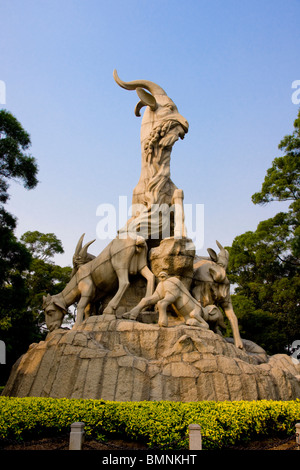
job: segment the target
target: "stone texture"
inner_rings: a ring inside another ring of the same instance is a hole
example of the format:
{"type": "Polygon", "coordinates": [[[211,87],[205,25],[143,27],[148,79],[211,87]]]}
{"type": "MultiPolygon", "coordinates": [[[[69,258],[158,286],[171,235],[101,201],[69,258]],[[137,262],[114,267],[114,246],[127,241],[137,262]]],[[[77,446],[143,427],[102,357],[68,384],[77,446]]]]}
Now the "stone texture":
{"type": "MultiPolygon", "coordinates": [[[[145,239],[137,234],[135,237],[119,235],[111,241],[101,253],[85,264],[81,264],[61,292],[52,296],[43,296],[43,306],[47,328],[51,332],[61,327],[64,317],[67,312],[68,307],[77,303],[77,310],[75,323],[76,327],[81,324],[84,318],[98,311],[99,302],[107,300],[105,298],[109,293],[112,297],[103,310],[103,314],[115,315],[117,309],[120,305],[121,300],[129,286],[129,275],[141,275],[147,282],[146,294],[150,295],[155,289],[155,276],[149,269],[147,265],[147,259],[148,247],[145,239]]],[[[143,288],[142,284],[137,290],[142,296],[143,288]]]]}
{"type": "MultiPolygon", "coordinates": [[[[129,276],[129,280],[130,284],[123,295],[116,310],[117,317],[121,317],[125,313],[130,310],[137,305],[140,300],[146,295],[146,291],[147,283],[145,279],[141,275],[137,274],[136,276],[129,276]]],[[[105,309],[114,296],[114,294],[110,293],[102,299],[101,306],[98,313],[102,314],[105,309]]]]}
{"type": "MultiPolygon", "coordinates": [[[[142,161],[140,178],[133,192],[132,202],[133,206],[133,218],[137,219],[137,223],[143,224],[143,212],[140,207],[146,207],[146,210],[153,210],[153,206],[165,204],[171,206],[174,192],[177,188],[171,179],[170,168],[171,151],[174,144],[179,138],[183,138],[188,131],[189,126],[187,120],[179,113],[177,108],[172,100],[160,86],[148,80],[139,80],[127,83],[121,80],[115,69],[114,74],[114,78],[117,84],[125,89],[136,91],[140,100],[135,109],[135,114],[139,117],[141,108],[145,106],[145,110],[143,114],[141,126],[141,143],[142,161]]],[[[151,236],[155,230],[151,227],[151,236]]]]}
{"type": "Polygon", "coordinates": [[[185,238],[178,239],[171,237],[161,241],[159,246],[151,249],[149,257],[151,270],[157,278],[160,272],[164,271],[168,273],[169,276],[177,276],[189,290],[193,277],[193,267],[195,252],[195,247],[191,239],[185,238]]]}
{"type": "Polygon", "coordinates": [[[264,350],[250,341],[243,340],[245,350],[236,348],[231,338],[227,340],[210,330],[180,324],[167,328],[162,328],[155,324],[148,324],[121,319],[106,315],[90,317],[77,327],[70,330],[59,329],[49,333],[45,341],[31,345],[28,351],[15,364],[3,393],[7,396],[39,396],[100,399],[126,401],[155,400],[192,401],[205,400],[253,400],[262,399],[285,400],[300,398],[300,364],[294,364],[289,356],[280,354],[268,357],[264,350]]]}

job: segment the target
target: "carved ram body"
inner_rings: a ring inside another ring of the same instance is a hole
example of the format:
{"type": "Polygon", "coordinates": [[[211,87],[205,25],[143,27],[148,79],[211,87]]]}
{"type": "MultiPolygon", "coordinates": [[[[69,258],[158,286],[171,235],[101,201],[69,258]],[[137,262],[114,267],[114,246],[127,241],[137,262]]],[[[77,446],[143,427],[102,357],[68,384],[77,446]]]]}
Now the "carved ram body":
{"type": "Polygon", "coordinates": [[[103,313],[106,314],[114,314],[124,293],[129,285],[129,274],[135,274],[140,273],[147,281],[147,291],[148,295],[152,295],[155,285],[155,278],[147,266],[147,246],[145,240],[139,236],[132,238],[130,236],[121,239],[117,237],[95,258],[85,264],[80,265],[77,269],[74,275],[61,293],[53,296],[49,296],[43,298],[43,305],[47,327],[51,331],[60,327],[64,316],[67,312],[67,308],[77,302],[77,313],[75,325],[80,324],[83,320],[84,315],[89,317],[89,312],[92,304],[96,298],[99,299],[108,293],[117,288],[117,292],[107,306],[103,313]]]}
{"type": "Polygon", "coordinates": [[[228,265],[229,255],[228,251],[222,247],[222,246],[217,240],[216,242],[220,250],[218,256],[214,250],[210,248],[207,250],[210,256],[210,259],[205,258],[201,259],[194,264],[193,286],[192,293],[195,298],[201,303],[202,307],[214,304],[221,307],[229,320],[232,329],[235,345],[242,350],[243,346],[239,331],[238,321],[233,309],[230,293],[230,284],[226,274],[226,270],[228,265]]]}

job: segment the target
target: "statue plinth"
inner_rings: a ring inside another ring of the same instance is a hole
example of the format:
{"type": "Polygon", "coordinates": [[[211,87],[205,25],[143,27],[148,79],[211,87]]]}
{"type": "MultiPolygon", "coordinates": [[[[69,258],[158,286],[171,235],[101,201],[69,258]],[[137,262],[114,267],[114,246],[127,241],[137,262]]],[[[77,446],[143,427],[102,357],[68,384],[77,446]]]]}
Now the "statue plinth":
{"type": "Polygon", "coordinates": [[[124,401],[159,400],[188,401],[211,400],[291,400],[300,396],[300,366],[295,365],[287,354],[268,357],[264,350],[250,341],[243,340],[244,350],[237,348],[234,344],[209,330],[179,324],[168,328],[162,328],[155,324],[147,324],[129,320],[115,319],[109,315],[91,316],[73,330],[58,329],[48,334],[45,341],[32,345],[26,354],[14,365],[11,376],[2,395],[15,396],[41,396],[59,398],[85,398],[124,401]]]}

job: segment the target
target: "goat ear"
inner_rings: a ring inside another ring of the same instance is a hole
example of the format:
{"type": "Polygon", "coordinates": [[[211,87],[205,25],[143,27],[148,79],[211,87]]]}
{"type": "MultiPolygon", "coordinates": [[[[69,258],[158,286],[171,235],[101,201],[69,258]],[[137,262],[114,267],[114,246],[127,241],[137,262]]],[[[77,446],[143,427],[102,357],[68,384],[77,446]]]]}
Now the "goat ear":
{"type": "Polygon", "coordinates": [[[217,241],[219,240],[216,240],[216,243],[219,248],[221,251],[224,250],[223,246],[217,241]]]}
{"type": "Polygon", "coordinates": [[[213,260],[211,261],[217,262],[218,258],[216,253],[213,249],[209,248],[207,250],[209,254],[211,259],[213,260]]]}
{"type": "Polygon", "coordinates": [[[148,106],[154,111],[157,107],[157,105],[155,97],[151,94],[145,91],[143,88],[139,87],[135,89],[141,101],[137,106],[139,111],[140,110],[142,106],[148,106]]]}
{"type": "Polygon", "coordinates": [[[49,293],[46,298],[46,296],[43,296],[43,308],[44,308],[50,303],[51,299],[51,297],[49,293]]]}
{"type": "Polygon", "coordinates": [[[59,301],[55,300],[57,301],[54,301],[54,304],[61,309],[65,311],[66,311],[66,308],[64,304],[63,306],[63,303],[59,301]]]}

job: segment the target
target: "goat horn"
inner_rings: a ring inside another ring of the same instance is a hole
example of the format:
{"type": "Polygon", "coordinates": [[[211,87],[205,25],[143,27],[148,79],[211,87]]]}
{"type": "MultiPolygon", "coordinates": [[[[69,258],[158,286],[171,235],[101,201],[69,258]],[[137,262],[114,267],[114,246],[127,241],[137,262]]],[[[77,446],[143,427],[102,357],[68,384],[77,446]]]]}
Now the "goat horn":
{"type": "Polygon", "coordinates": [[[80,251],[79,256],[85,258],[87,255],[87,250],[90,245],[95,242],[96,239],[95,239],[91,241],[84,245],[84,246],[80,251]]]}
{"type": "Polygon", "coordinates": [[[136,90],[136,88],[144,88],[148,90],[153,96],[158,95],[166,95],[166,92],[158,85],[153,82],[146,80],[136,80],[128,82],[125,82],[120,79],[117,73],[116,68],[113,72],[113,76],[117,84],[121,87],[128,90],[136,90]]]}
{"type": "Polygon", "coordinates": [[[77,257],[82,249],[82,245],[83,239],[85,235],[85,232],[80,238],[77,244],[75,251],[75,254],[77,257]]]}
{"type": "MultiPolygon", "coordinates": [[[[147,92],[142,88],[137,86],[136,91],[141,101],[137,104],[135,111],[135,112],[138,111],[139,112],[142,106],[148,106],[149,106],[154,112],[157,107],[157,103],[155,97],[151,94],[147,92]],[[142,105],[141,107],[140,103],[139,105],[140,102],[142,105]]],[[[140,114],[136,114],[139,116],[140,114]]]]}
{"type": "Polygon", "coordinates": [[[224,250],[224,248],[216,239],[216,243],[220,250],[224,250]]]}
{"type": "Polygon", "coordinates": [[[142,101],[139,101],[135,107],[135,110],[134,111],[136,116],[139,117],[141,116],[140,111],[145,105],[142,101]]]}

